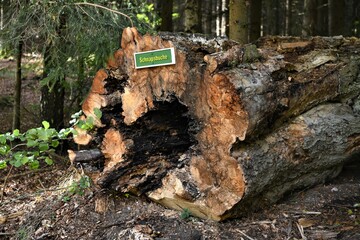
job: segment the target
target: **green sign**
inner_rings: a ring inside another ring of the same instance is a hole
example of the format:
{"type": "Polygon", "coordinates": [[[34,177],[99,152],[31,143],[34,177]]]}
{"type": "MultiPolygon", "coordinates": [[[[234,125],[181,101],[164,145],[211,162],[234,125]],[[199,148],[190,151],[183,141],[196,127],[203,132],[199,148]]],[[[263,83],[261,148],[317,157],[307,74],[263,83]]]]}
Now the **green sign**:
{"type": "Polygon", "coordinates": [[[135,53],[134,54],[135,64],[135,68],[138,69],[152,67],[162,66],[175,64],[175,55],[174,48],[166,48],[164,49],[156,50],[143,52],[135,53]]]}

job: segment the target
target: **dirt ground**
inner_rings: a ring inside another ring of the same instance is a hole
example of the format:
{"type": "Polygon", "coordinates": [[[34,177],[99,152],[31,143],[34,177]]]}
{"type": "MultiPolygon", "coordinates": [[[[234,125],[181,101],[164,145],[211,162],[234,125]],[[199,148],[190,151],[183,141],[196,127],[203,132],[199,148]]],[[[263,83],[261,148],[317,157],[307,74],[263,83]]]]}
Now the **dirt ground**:
{"type": "MultiPolygon", "coordinates": [[[[230,239],[340,239],[360,239],[360,156],[355,156],[352,162],[348,163],[340,175],[334,180],[309,188],[290,193],[280,202],[265,209],[260,209],[256,212],[242,218],[217,222],[195,218],[187,215],[185,211],[181,213],[165,208],[142,197],[138,197],[97,188],[93,185],[85,190],[84,195],[75,194],[66,199],[71,182],[79,179],[82,174],[81,169],[75,169],[66,161],[57,161],[55,165],[40,168],[37,172],[26,169],[12,169],[0,170],[0,239],[137,239],[230,239]]],[[[0,133],[7,131],[11,128],[12,98],[13,81],[10,74],[2,71],[0,75],[0,133]]],[[[36,125],[39,93],[37,80],[32,75],[27,75],[24,79],[24,107],[29,110],[29,115],[24,109],[23,116],[24,129],[36,125]]],[[[6,66],[11,63],[0,62],[0,70],[6,66]]]]}
{"type": "MultiPolygon", "coordinates": [[[[62,197],[66,192],[66,187],[71,179],[77,179],[81,171],[70,167],[65,163],[43,168],[36,172],[30,172],[26,170],[13,170],[7,181],[3,198],[0,205],[0,223],[0,236],[4,239],[175,239],[303,239],[360,239],[360,165],[358,161],[346,165],[340,176],[328,183],[321,184],[309,189],[292,193],[277,204],[265,209],[260,209],[255,213],[239,219],[231,219],[220,223],[191,217],[181,216],[181,213],[165,208],[144,198],[98,189],[94,186],[86,190],[83,196],[75,195],[68,201],[63,201],[62,197]]],[[[2,184],[9,170],[0,173],[2,184]]]]}

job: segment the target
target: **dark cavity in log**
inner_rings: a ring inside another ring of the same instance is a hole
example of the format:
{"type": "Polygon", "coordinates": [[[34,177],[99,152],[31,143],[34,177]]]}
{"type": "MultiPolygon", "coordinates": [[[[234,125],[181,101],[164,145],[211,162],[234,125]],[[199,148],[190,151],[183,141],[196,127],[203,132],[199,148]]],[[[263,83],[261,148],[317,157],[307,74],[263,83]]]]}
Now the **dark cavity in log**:
{"type": "MultiPolygon", "coordinates": [[[[161,185],[161,180],[166,174],[168,170],[184,163],[180,160],[182,154],[191,152],[190,147],[196,144],[195,135],[199,129],[198,125],[195,120],[191,118],[187,107],[179,102],[177,98],[172,97],[166,101],[154,101],[154,108],[141,117],[134,123],[130,125],[126,125],[118,105],[113,108],[118,113],[110,117],[116,120],[115,128],[121,133],[128,143],[128,150],[124,157],[125,161],[121,163],[117,166],[117,170],[112,172],[104,178],[100,178],[98,183],[102,186],[114,186],[117,190],[120,185],[121,191],[135,191],[138,195],[157,188],[161,185]],[[136,182],[136,187],[131,185],[136,182]],[[147,175],[150,171],[153,173],[147,175]]],[[[108,115],[101,119],[104,123],[109,120],[108,115]]]]}

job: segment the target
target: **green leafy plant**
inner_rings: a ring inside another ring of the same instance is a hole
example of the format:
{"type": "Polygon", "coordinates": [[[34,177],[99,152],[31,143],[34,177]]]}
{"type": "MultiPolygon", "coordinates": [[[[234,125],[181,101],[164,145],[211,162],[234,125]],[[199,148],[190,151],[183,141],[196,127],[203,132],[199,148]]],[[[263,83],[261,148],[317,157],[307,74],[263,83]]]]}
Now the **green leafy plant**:
{"type": "Polygon", "coordinates": [[[184,208],[180,215],[180,218],[185,220],[191,217],[191,213],[189,209],[185,208],[184,208]]]}
{"type": "MultiPolygon", "coordinates": [[[[82,115],[82,111],[79,112],[72,115],[72,120],[70,121],[71,127],[62,129],[58,132],[55,128],[50,128],[50,124],[46,121],[42,121],[42,127],[32,128],[23,133],[16,129],[12,132],[8,132],[4,134],[0,134],[0,157],[2,156],[0,163],[0,169],[6,168],[9,164],[14,167],[20,167],[26,165],[31,169],[35,169],[39,168],[41,160],[48,165],[52,165],[53,161],[52,156],[61,141],[67,139],[72,135],[76,135],[77,133],[74,127],[86,130],[90,130],[94,128],[94,120],[91,116],[84,120],[80,120],[80,116],[82,115]]],[[[101,111],[98,109],[94,109],[95,116],[100,119],[102,115],[101,111]]]]}
{"type": "Polygon", "coordinates": [[[62,197],[62,201],[65,202],[66,202],[70,201],[72,196],[76,195],[80,195],[80,196],[84,195],[86,189],[88,189],[91,185],[91,180],[89,176],[83,175],[80,179],[79,181],[75,182],[72,183],[68,188],[66,192],[62,197]]]}
{"type": "Polygon", "coordinates": [[[53,161],[50,156],[50,153],[54,152],[61,140],[66,139],[71,132],[71,130],[61,132],[57,132],[54,128],[50,128],[49,122],[43,121],[42,123],[43,127],[34,128],[30,129],[24,133],[20,133],[19,129],[15,129],[11,134],[10,132],[0,135],[0,155],[4,156],[4,159],[0,161],[0,169],[4,169],[9,164],[15,167],[20,167],[27,164],[31,169],[37,169],[41,165],[39,161],[43,161],[49,165],[53,165],[53,161]]]}

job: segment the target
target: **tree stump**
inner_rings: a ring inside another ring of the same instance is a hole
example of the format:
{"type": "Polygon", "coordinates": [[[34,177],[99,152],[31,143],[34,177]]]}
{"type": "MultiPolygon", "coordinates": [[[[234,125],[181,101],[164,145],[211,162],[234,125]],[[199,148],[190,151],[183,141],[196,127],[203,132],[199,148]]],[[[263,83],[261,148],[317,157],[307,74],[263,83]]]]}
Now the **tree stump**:
{"type": "Polygon", "coordinates": [[[255,45],[240,45],[230,40],[218,38],[210,39],[195,35],[167,34],[141,36],[135,28],[125,28],[122,35],[121,47],[109,61],[106,69],[99,70],[93,81],[91,89],[82,107],[85,117],[95,118],[96,130],[88,132],[80,131],[74,140],[85,149],[91,149],[92,154],[70,151],[72,161],[91,163],[88,156],[95,155],[93,167],[98,173],[92,175],[95,182],[102,187],[137,194],[144,194],[154,201],[174,209],[187,209],[195,216],[217,220],[240,216],[248,211],[273,203],[281,198],[286,192],[320,183],[337,175],[346,161],[360,152],[360,123],[359,70],[360,60],[356,53],[360,50],[360,40],[353,38],[336,37],[332,38],[316,37],[304,39],[292,37],[269,37],[260,39],[255,45]],[[134,68],[134,53],[165,48],[175,48],[176,65],[139,69],[134,68]],[[97,118],[94,108],[102,111],[101,119],[97,118]]]}

